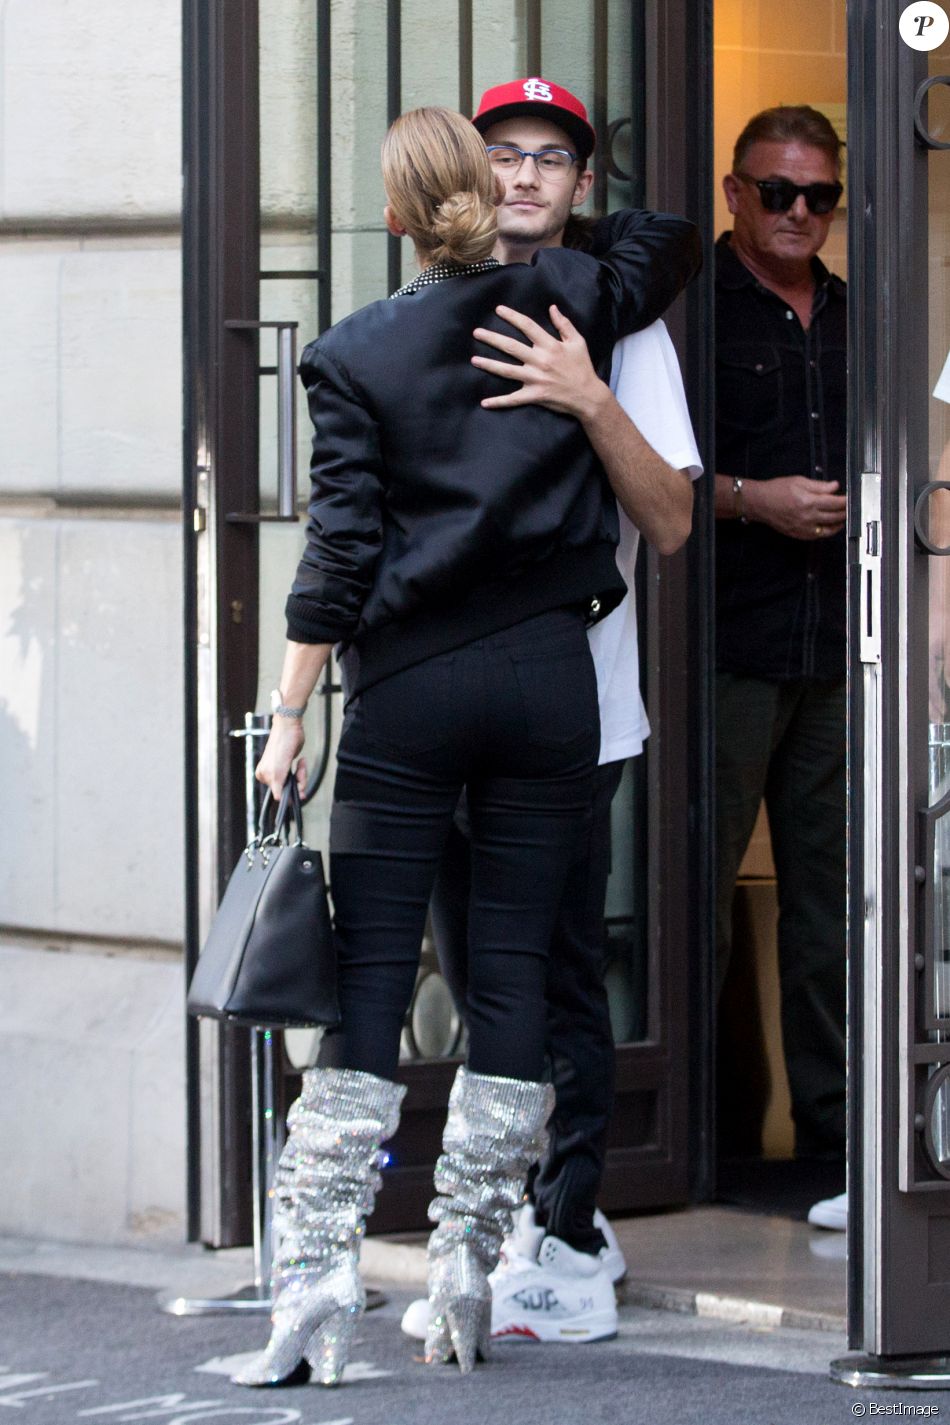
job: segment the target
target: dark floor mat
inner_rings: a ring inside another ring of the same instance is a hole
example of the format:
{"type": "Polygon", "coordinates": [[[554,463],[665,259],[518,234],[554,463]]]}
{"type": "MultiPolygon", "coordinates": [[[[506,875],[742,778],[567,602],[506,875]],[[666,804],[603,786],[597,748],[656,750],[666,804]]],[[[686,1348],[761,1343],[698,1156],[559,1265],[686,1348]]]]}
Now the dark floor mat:
{"type": "Polygon", "coordinates": [[[809,1208],[818,1200],[838,1195],[845,1190],[845,1168],[842,1162],[807,1159],[790,1160],[745,1158],[725,1160],[718,1165],[716,1201],[757,1213],[782,1216],[801,1221],[806,1220],[809,1208]]]}

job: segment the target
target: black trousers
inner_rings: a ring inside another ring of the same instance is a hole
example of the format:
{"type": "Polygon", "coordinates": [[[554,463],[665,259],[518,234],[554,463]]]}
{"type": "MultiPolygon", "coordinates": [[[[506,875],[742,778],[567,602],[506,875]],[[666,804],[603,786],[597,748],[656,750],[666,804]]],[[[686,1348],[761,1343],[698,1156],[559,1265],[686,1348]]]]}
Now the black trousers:
{"type": "Polygon", "coordinates": [[[736,878],[763,796],[768,813],[779,899],[778,944],[783,1044],[795,1125],[796,1156],[844,1157],[845,1144],[846,863],[846,681],[775,682],[721,671],[717,676],[716,800],[717,812],[717,955],[720,987],[727,971],[732,943],[732,904],[736,878]]]}
{"type": "MultiPolygon", "coordinates": [[[[597,767],[591,815],[576,843],[555,922],[545,991],[547,1047],[550,1073],[556,1092],[556,1106],[549,1125],[549,1150],[531,1186],[538,1222],[577,1250],[596,1252],[605,1241],[592,1222],[604,1169],[607,1132],[614,1100],[615,1056],[604,979],[607,949],[604,907],[610,863],[610,807],[623,773],[622,761],[597,767]]],[[[468,905],[470,900],[472,855],[464,807],[450,834],[433,893],[431,916],[440,966],[460,1013],[465,1014],[469,983],[468,905]]]]}
{"type": "Polygon", "coordinates": [[[471,895],[468,917],[469,966],[465,1016],[469,1031],[469,1065],[475,1072],[536,1081],[544,1078],[546,1031],[545,990],[550,945],[559,902],[577,841],[589,814],[599,739],[596,681],[582,618],[572,611],[558,609],[396,673],[351,701],[341,736],[330,835],[330,873],[339,961],[341,1027],[324,1037],[320,1063],[394,1077],[401,1029],[413,992],[429,900],[462,788],[467,787],[471,821],[471,895]]]}

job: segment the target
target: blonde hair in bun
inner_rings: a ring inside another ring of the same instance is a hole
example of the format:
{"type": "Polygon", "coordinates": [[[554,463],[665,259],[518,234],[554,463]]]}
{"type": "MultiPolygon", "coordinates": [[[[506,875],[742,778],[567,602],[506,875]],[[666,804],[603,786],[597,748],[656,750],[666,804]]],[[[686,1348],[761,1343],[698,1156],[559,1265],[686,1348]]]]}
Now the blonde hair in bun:
{"type": "Polygon", "coordinates": [[[422,267],[438,262],[465,264],[481,261],[490,256],[497,237],[496,184],[481,136],[463,115],[441,107],[423,107],[408,112],[394,121],[382,144],[382,175],[392,215],[413,240],[422,267]]]}

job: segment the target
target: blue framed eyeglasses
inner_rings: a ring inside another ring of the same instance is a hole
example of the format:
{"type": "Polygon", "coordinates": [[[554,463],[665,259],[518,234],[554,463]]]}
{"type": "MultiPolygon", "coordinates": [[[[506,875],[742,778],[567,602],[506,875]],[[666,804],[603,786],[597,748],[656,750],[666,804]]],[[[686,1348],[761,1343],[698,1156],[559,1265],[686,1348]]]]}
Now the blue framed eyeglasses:
{"type": "Polygon", "coordinates": [[[525,151],[514,145],[495,144],[487,146],[487,152],[493,168],[500,173],[512,175],[519,171],[525,159],[529,158],[533,159],[538,173],[542,178],[554,180],[564,177],[577,161],[577,155],[562,149],[548,148],[537,151],[525,151]]]}

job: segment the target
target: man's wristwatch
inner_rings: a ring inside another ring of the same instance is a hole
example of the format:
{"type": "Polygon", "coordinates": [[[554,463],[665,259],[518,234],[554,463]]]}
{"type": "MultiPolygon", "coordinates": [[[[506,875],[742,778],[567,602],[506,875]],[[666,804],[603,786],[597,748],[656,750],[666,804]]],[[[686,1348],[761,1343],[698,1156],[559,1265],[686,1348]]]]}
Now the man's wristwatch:
{"type": "Polygon", "coordinates": [[[306,706],[300,707],[294,707],[283,704],[282,695],[280,689],[273,689],[270,695],[270,702],[272,715],[292,719],[301,720],[306,712],[306,706]]]}
{"type": "Polygon", "coordinates": [[[736,519],[743,524],[749,523],[748,518],[744,510],[743,493],[743,479],[739,477],[733,477],[733,491],[735,514],[736,519]]]}

